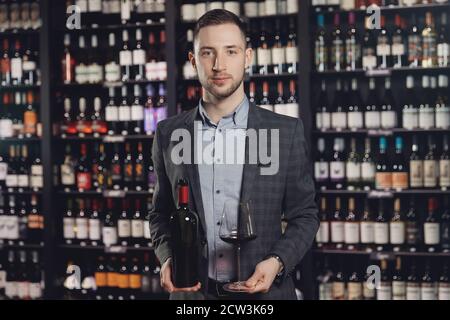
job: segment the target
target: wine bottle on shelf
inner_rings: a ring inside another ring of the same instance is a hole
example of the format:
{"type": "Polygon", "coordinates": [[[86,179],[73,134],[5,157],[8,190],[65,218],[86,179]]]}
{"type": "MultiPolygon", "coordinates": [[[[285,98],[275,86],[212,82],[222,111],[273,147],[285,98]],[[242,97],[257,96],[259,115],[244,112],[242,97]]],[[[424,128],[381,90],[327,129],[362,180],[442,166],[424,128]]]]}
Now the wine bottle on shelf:
{"type": "Polygon", "coordinates": [[[362,104],[358,88],[357,81],[354,77],[351,82],[351,92],[349,98],[350,103],[348,106],[347,120],[348,128],[352,130],[357,130],[363,128],[363,119],[362,104]]]}
{"type": "Polygon", "coordinates": [[[371,70],[377,68],[377,44],[375,35],[372,29],[371,23],[369,17],[365,17],[365,29],[366,29],[363,40],[362,49],[362,68],[366,70],[371,70]]]}
{"type": "Polygon", "coordinates": [[[439,93],[435,104],[435,124],[436,128],[445,129],[450,129],[450,106],[448,103],[448,76],[444,75],[439,75],[438,78],[439,93]]]}
{"type": "Polygon", "coordinates": [[[105,75],[105,80],[108,82],[117,82],[121,80],[121,66],[118,61],[117,56],[116,38],[114,33],[109,33],[108,38],[108,51],[106,54],[105,75]]]}
{"type": "Polygon", "coordinates": [[[400,251],[405,243],[405,233],[406,235],[405,226],[405,222],[403,218],[403,215],[401,211],[401,206],[400,199],[396,198],[394,201],[394,208],[393,215],[389,224],[390,230],[389,229],[390,237],[390,242],[393,247],[393,251],[400,251]]]}
{"type": "Polygon", "coordinates": [[[381,259],[381,271],[380,284],[378,289],[377,287],[377,300],[392,300],[392,279],[388,269],[388,265],[387,260],[383,259],[382,261],[381,259]]]}
{"type": "Polygon", "coordinates": [[[401,257],[396,257],[396,264],[394,273],[392,277],[392,296],[393,300],[406,300],[406,282],[403,275],[402,264],[402,262],[401,257]]]}
{"type": "Polygon", "coordinates": [[[406,56],[407,50],[406,45],[407,43],[404,28],[404,22],[400,15],[396,13],[395,18],[395,30],[392,36],[392,47],[393,68],[400,68],[406,65],[406,56]]]}
{"type": "Polygon", "coordinates": [[[134,180],[134,171],[133,164],[134,162],[132,158],[131,148],[130,143],[126,143],[125,146],[125,156],[123,160],[123,177],[124,189],[126,190],[130,190],[133,188],[134,180]]]}
{"type": "Polygon", "coordinates": [[[127,30],[123,30],[122,35],[122,39],[123,43],[122,45],[122,49],[120,52],[120,62],[122,78],[122,82],[130,81],[131,77],[131,68],[133,64],[133,54],[129,46],[129,35],[127,30]]]}
{"type": "Polygon", "coordinates": [[[117,229],[118,239],[119,243],[123,246],[127,246],[130,242],[131,238],[131,219],[128,212],[129,206],[128,207],[128,202],[125,198],[122,201],[122,209],[117,222],[117,229]]]}
{"type": "Polygon", "coordinates": [[[323,130],[321,131],[329,130],[331,127],[331,116],[329,103],[326,88],[326,82],[322,79],[321,86],[321,90],[319,94],[318,105],[317,103],[318,108],[316,114],[316,126],[318,130],[323,130]]]}
{"type": "Polygon", "coordinates": [[[379,129],[381,125],[381,114],[379,106],[378,96],[376,92],[376,84],[374,78],[369,78],[369,94],[366,102],[365,115],[364,122],[367,129],[379,129]]]}
{"type": "Polygon", "coordinates": [[[318,276],[317,279],[319,283],[319,300],[332,300],[333,296],[332,295],[332,280],[334,275],[333,274],[332,270],[330,269],[329,260],[327,256],[324,257],[323,268],[320,269],[324,272],[318,276]]]}
{"type": "Polygon", "coordinates": [[[413,259],[410,264],[410,268],[406,281],[406,300],[421,300],[421,288],[418,275],[417,274],[417,268],[416,263],[413,259]]]}
{"type": "Polygon", "coordinates": [[[426,12],[425,21],[425,26],[422,32],[422,39],[423,49],[422,53],[421,66],[424,67],[433,67],[437,65],[437,34],[434,25],[434,21],[433,16],[431,12],[426,12]]]}
{"type": "Polygon", "coordinates": [[[344,62],[345,57],[344,52],[344,42],[341,29],[340,28],[340,17],[339,13],[335,13],[334,18],[334,28],[332,32],[330,54],[331,59],[330,64],[330,69],[335,71],[339,71],[344,70],[344,62]]]}
{"type": "Polygon", "coordinates": [[[328,69],[328,60],[327,47],[326,40],[327,42],[326,36],[326,32],[324,20],[324,15],[320,13],[317,17],[317,23],[318,31],[315,40],[315,46],[314,50],[315,64],[316,71],[324,71],[328,69]]]}
{"type": "Polygon", "coordinates": [[[379,69],[384,69],[388,68],[391,64],[391,42],[390,35],[387,30],[385,24],[385,16],[380,16],[380,24],[381,28],[378,35],[377,40],[377,65],[379,69]]]}
{"type": "Polygon", "coordinates": [[[120,155],[119,150],[119,146],[116,144],[114,144],[114,152],[112,158],[111,158],[109,174],[108,179],[108,187],[109,187],[115,190],[120,190],[123,186],[123,181],[122,164],[120,155]]]}
{"type": "Polygon", "coordinates": [[[131,239],[132,243],[136,246],[144,245],[144,222],[143,215],[141,211],[141,200],[137,199],[136,199],[134,203],[134,209],[135,209],[134,213],[132,217],[131,226],[131,239]]]}
{"type": "Polygon", "coordinates": [[[415,129],[419,127],[419,118],[418,105],[415,93],[414,84],[414,80],[413,76],[409,75],[406,78],[406,91],[405,95],[407,98],[405,99],[406,101],[403,106],[402,113],[402,122],[403,128],[408,129],[415,129]]]}
{"type": "Polygon", "coordinates": [[[450,196],[445,196],[443,202],[442,211],[440,225],[440,230],[441,250],[444,252],[449,252],[450,250],[450,196]]]}
{"type": "Polygon", "coordinates": [[[346,163],[346,170],[345,168],[347,183],[347,190],[359,190],[361,182],[361,164],[359,156],[356,149],[356,138],[352,137],[351,140],[351,147],[346,163]]]}
{"type": "Polygon", "coordinates": [[[424,93],[421,98],[418,110],[418,118],[419,128],[424,129],[430,129],[435,127],[434,106],[430,105],[430,96],[429,98],[431,87],[431,80],[433,79],[426,75],[422,77],[422,85],[424,93]]]}
{"type": "Polygon", "coordinates": [[[381,105],[381,128],[388,129],[397,128],[397,115],[395,102],[391,88],[391,80],[388,76],[385,79],[385,90],[381,105]]]}
{"type": "Polygon", "coordinates": [[[345,160],[343,155],[344,147],[344,138],[334,138],[334,144],[333,149],[334,151],[332,159],[330,163],[330,187],[333,189],[345,189],[345,179],[346,175],[345,168],[345,160]]]}
{"type": "Polygon", "coordinates": [[[139,85],[135,85],[134,88],[134,95],[135,97],[133,105],[131,107],[131,116],[133,131],[134,134],[139,134],[143,131],[144,125],[144,107],[141,102],[141,90],[139,85]]]}
{"type": "Polygon", "coordinates": [[[292,74],[294,74],[298,72],[298,63],[299,59],[296,30],[295,19],[291,18],[290,20],[289,18],[289,33],[287,42],[286,47],[286,57],[287,69],[287,73],[292,74]]]}
{"type": "Polygon", "coordinates": [[[167,94],[165,85],[162,83],[159,84],[158,92],[158,96],[159,96],[156,104],[156,108],[157,122],[161,121],[167,118],[168,117],[168,113],[167,94]]]}
{"type": "Polygon", "coordinates": [[[387,144],[386,137],[380,137],[379,144],[379,153],[378,160],[376,166],[376,180],[375,178],[376,185],[376,189],[383,190],[388,190],[392,188],[392,173],[391,169],[392,167],[390,164],[389,159],[387,155],[387,144]]]}
{"type": "Polygon", "coordinates": [[[140,191],[144,190],[145,186],[146,178],[146,173],[143,152],[143,147],[142,142],[139,142],[137,148],[138,155],[135,158],[133,166],[134,170],[134,188],[136,191],[140,191]]]}
{"type": "MultiPolygon", "coordinates": [[[[88,78],[87,59],[87,55],[85,56],[78,56],[77,59],[75,67],[74,78],[76,83],[79,84],[84,84],[88,83],[88,78]]],[[[78,39],[78,44],[79,50],[84,51],[86,48],[86,44],[85,37],[84,35],[80,35],[78,39]]]]}
{"type": "Polygon", "coordinates": [[[440,29],[438,35],[436,48],[437,54],[437,65],[441,67],[445,67],[450,65],[450,41],[448,37],[448,33],[449,31],[447,25],[447,13],[442,11],[441,16],[440,25],[440,29]]]}
{"type": "Polygon", "coordinates": [[[343,265],[343,259],[341,258],[338,265],[337,270],[335,270],[334,275],[332,282],[332,296],[333,300],[345,300],[346,296],[345,283],[343,265]]]}
{"type": "Polygon", "coordinates": [[[328,245],[330,240],[329,237],[330,230],[328,218],[327,207],[327,200],[325,197],[321,197],[320,204],[320,214],[319,212],[320,220],[320,225],[316,237],[317,246],[320,248],[328,245]]]}
{"type": "Polygon", "coordinates": [[[18,85],[22,84],[23,80],[23,66],[22,53],[21,51],[22,49],[20,40],[16,40],[14,48],[15,48],[14,52],[11,58],[11,76],[12,84],[14,85],[18,85]]]}
{"type": "Polygon", "coordinates": [[[440,300],[450,300],[450,280],[449,265],[448,260],[447,260],[442,268],[441,274],[437,285],[437,299],[440,300]]]}
{"type": "Polygon", "coordinates": [[[85,207],[86,204],[84,200],[80,199],[78,199],[78,209],[77,214],[75,218],[76,232],[76,237],[77,241],[81,244],[86,244],[86,242],[88,238],[88,229],[89,225],[88,220],[88,216],[86,212],[85,207]]]}
{"type": "Polygon", "coordinates": [[[115,97],[115,91],[113,87],[109,88],[109,100],[108,104],[105,109],[105,119],[107,123],[108,127],[108,135],[114,135],[119,133],[119,108],[116,104],[115,97]]]}
{"type": "Polygon", "coordinates": [[[425,221],[423,226],[424,234],[424,243],[425,247],[428,252],[436,252],[438,247],[440,244],[440,223],[437,211],[438,211],[437,202],[436,198],[428,198],[428,215],[425,221]]]}
{"type": "Polygon", "coordinates": [[[360,274],[358,266],[357,259],[353,258],[352,261],[352,266],[351,272],[348,277],[347,284],[347,300],[362,300],[363,298],[363,285],[365,284],[360,277],[360,274]]]}
{"type": "Polygon", "coordinates": [[[315,168],[315,180],[320,189],[326,190],[328,186],[330,176],[329,171],[329,163],[326,158],[325,151],[325,138],[319,138],[318,140],[317,155],[316,160],[314,164],[315,168]]]}
{"type": "Polygon", "coordinates": [[[392,163],[392,187],[396,190],[403,190],[408,189],[408,181],[409,181],[407,165],[405,159],[403,155],[403,141],[402,137],[395,137],[395,154],[394,159],[392,163]]]}
{"type": "Polygon", "coordinates": [[[371,251],[375,240],[374,238],[375,236],[374,232],[375,224],[370,210],[371,210],[367,199],[365,199],[364,210],[362,217],[361,215],[360,225],[360,229],[361,235],[360,233],[361,244],[364,245],[367,251],[371,251]]]}
{"type": "Polygon", "coordinates": [[[73,200],[68,198],[67,203],[66,210],[63,219],[63,237],[67,245],[68,244],[73,244],[76,235],[75,234],[75,225],[76,227],[75,219],[75,215],[73,211],[73,200]]]}
{"type": "Polygon", "coordinates": [[[100,98],[101,97],[95,97],[94,100],[94,112],[91,118],[91,130],[95,137],[102,136],[106,134],[107,134],[108,130],[106,121],[104,121],[101,115],[102,102],[100,98]]]}
{"type": "Polygon", "coordinates": [[[121,130],[121,135],[127,136],[126,135],[130,134],[131,111],[131,107],[128,102],[128,94],[127,87],[123,86],[121,90],[122,100],[122,101],[118,109],[119,111],[119,122],[121,130]]]}
{"type": "Polygon", "coordinates": [[[376,167],[374,161],[372,157],[371,147],[371,143],[370,138],[365,138],[365,152],[362,160],[361,167],[361,173],[362,189],[367,190],[365,191],[374,189],[375,181],[375,177],[376,167]]]}
{"type": "Polygon", "coordinates": [[[92,186],[92,175],[90,167],[87,156],[87,147],[85,143],[81,144],[80,159],[79,159],[76,173],[77,187],[79,191],[86,191],[91,190],[92,186]]]}
{"type": "Polygon", "coordinates": [[[342,249],[345,238],[344,232],[345,232],[344,224],[342,215],[341,210],[341,198],[337,197],[335,201],[335,211],[333,215],[330,223],[331,227],[331,241],[333,246],[337,249],[342,249]]]}
{"type": "Polygon", "coordinates": [[[95,246],[99,245],[102,241],[101,236],[100,205],[98,199],[93,199],[92,202],[92,208],[91,213],[89,217],[88,224],[88,236],[90,243],[90,245],[95,246]]]}
{"type": "Polygon", "coordinates": [[[273,105],[269,99],[269,83],[266,81],[263,82],[262,93],[262,98],[259,104],[258,105],[262,108],[272,111],[273,111],[273,105]]]}
{"type": "Polygon", "coordinates": [[[342,130],[347,128],[347,114],[345,108],[345,102],[343,90],[341,81],[339,78],[336,82],[336,90],[333,103],[333,110],[331,114],[331,127],[336,130],[342,130]]]}
{"type": "Polygon", "coordinates": [[[107,209],[105,219],[103,223],[102,232],[102,236],[104,245],[107,246],[115,245],[118,243],[117,222],[116,217],[115,219],[114,208],[113,199],[109,198],[107,200],[107,209]]]}
{"type": "Polygon", "coordinates": [[[91,37],[91,46],[88,57],[88,63],[87,67],[88,77],[88,83],[100,83],[103,81],[104,77],[104,68],[103,66],[99,64],[99,58],[97,54],[98,50],[98,36],[94,34],[91,37]]]}
{"type": "Polygon", "coordinates": [[[12,81],[11,80],[11,60],[10,55],[9,40],[4,38],[3,43],[3,55],[1,61],[2,68],[1,69],[2,79],[2,84],[6,86],[11,85],[12,81]]]}
{"type": "Polygon", "coordinates": [[[409,67],[417,67],[421,64],[422,54],[422,37],[418,27],[417,22],[416,14],[414,12],[411,17],[410,28],[408,35],[408,63],[409,67]]]}
{"type": "Polygon", "coordinates": [[[271,53],[267,39],[267,32],[266,21],[262,20],[261,23],[261,31],[259,41],[259,45],[256,51],[259,71],[259,74],[269,74],[271,70],[269,70],[269,66],[272,64],[271,53]]]}
{"type": "Polygon", "coordinates": [[[384,251],[387,249],[389,242],[389,229],[388,220],[386,216],[385,208],[383,199],[380,199],[379,204],[379,210],[378,215],[375,220],[374,231],[374,242],[376,246],[376,251],[384,251]]]}
{"type": "Polygon", "coordinates": [[[149,84],[146,88],[147,98],[145,105],[144,114],[144,130],[147,135],[150,135],[156,132],[157,120],[157,115],[156,113],[154,99],[155,93],[153,85],[149,84]]]}
{"type": "Polygon", "coordinates": [[[439,168],[439,162],[435,151],[436,147],[433,137],[430,134],[428,137],[428,151],[424,158],[423,165],[424,171],[423,176],[424,174],[424,188],[435,188],[438,186],[439,168]]]}
{"type": "Polygon", "coordinates": [[[190,287],[196,285],[199,280],[198,267],[199,239],[199,235],[198,231],[199,223],[197,214],[191,211],[188,206],[189,200],[189,186],[185,180],[178,181],[178,209],[170,216],[170,226],[172,237],[171,247],[173,251],[172,259],[172,279],[176,287],[190,287]]]}
{"type": "Polygon", "coordinates": [[[345,60],[346,70],[353,71],[360,68],[361,62],[361,47],[360,42],[358,38],[356,26],[356,21],[354,12],[349,12],[348,17],[348,25],[349,25],[345,41],[345,48],[346,56],[345,60]]]}
{"type": "Polygon", "coordinates": [[[273,46],[271,50],[272,65],[272,69],[274,74],[282,74],[287,71],[286,68],[286,64],[285,49],[282,43],[281,38],[281,31],[280,20],[276,19],[275,22],[275,31],[273,41],[273,46]]]}
{"type": "Polygon", "coordinates": [[[351,197],[348,204],[348,213],[345,219],[344,228],[344,232],[346,248],[348,250],[353,250],[357,249],[360,242],[360,224],[356,215],[355,206],[355,199],[351,197]]]}
{"type": "Polygon", "coordinates": [[[436,285],[434,277],[431,270],[431,264],[430,260],[427,260],[425,264],[425,270],[423,275],[421,279],[421,299],[424,300],[437,300],[436,291],[436,285]]]}
{"type": "Polygon", "coordinates": [[[143,48],[142,37],[142,30],[140,29],[136,29],[136,36],[135,34],[136,43],[135,48],[132,52],[132,56],[133,68],[134,79],[138,81],[144,79],[145,75],[145,66],[147,58],[146,57],[146,52],[143,48]]]}

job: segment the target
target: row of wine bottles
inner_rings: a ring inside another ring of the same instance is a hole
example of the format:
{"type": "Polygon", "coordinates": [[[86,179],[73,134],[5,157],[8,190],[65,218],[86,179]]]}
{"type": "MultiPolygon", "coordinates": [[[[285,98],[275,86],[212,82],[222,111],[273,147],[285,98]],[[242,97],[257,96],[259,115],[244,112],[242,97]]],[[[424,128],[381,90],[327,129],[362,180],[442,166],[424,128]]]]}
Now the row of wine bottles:
{"type": "Polygon", "coordinates": [[[439,251],[450,252],[450,210],[449,196],[443,199],[439,206],[436,198],[428,198],[426,218],[417,207],[417,203],[414,198],[410,199],[408,212],[402,208],[400,198],[395,198],[393,205],[393,210],[386,205],[387,199],[379,199],[378,204],[378,214],[374,215],[373,204],[366,200],[363,209],[357,208],[355,198],[351,197],[348,200],[348,206],[345,212],[342,208],[341,197],[336,197],[334,213],[327,208],[327,199],[323,197],[320,200],[320,216],[321,224],[315,241],[319,247],[326,247],[352,250],[359,249],[383,251],[393,250],[398,251],[406,250],[413,251],[427,251],[432,252],[439,251]]]}
{"type": "Polygon", "coordinates": [[[435,128],[450,129],[450,107],[448,97],[448,76],[439,74],[438,78],[424,75],[422,79],[422,88],[415,87],[413,76],[407,76],[405,94],[394,99],[390,78],[385,78],[384,92],[380,100],[374,77],[369,79],[369,92],[364,102],[361,96],[357,79],[352,79],[350,91],[348,82],[343,83],[339,78],[336,82],[336,90],[331,104],[328,99],[326,82],[322,81],[316,109],[316,128],[323,131],[328,130],[343,130],[347,129],[356,130],[364,128],[371,129],[385,129],[402,128],[410,130],[415,129],[431,129],[435,128]]]}
{"type": "Polygon", "coordinates": [[[25,144],[21,145],[9,145],[9,152],[8,156],[3,156],[0,152],[0,190],[3,189],[23,190],[32,189],[37,191],[43,188],[43,168],[41,159],[36,151],[34,152],[31,158],[28,151],[29,149],[28,145],[25,144]]]}
{"type": "Polygon", "coordinates": [[[99,49],[99,37],[95,34],[91,34],[89,50],[86,55],[87,44],[85,35],[79,35],[78,40],[78,46],[72,45],[71,36],[66,34],[64,40],[64,52],[61,60],[62,82],[66,84],[75,83],[79,84],[109,82],[123,82],[135,80],[162,81],[167,78],[167,64],[165,56],[165,48],[166,36],[164,30],[160,31],[159,40],[157,44],[155,34],[153,31],[148,34],[148,38],[144,41],[142,29],[136,29],[134,41],[132,43],[128,31],[123,29],[121,47],[116,46],[116,33],[109,33],[108,38],[108,45],[99,49]],[[104,54],[101,50],[105,50],[104,54]]]}
{"type": "Polygon", "coordinates": [[[378,281],[373,281],[373,275],[369,265],[354,258],[344,264],[343,257],[332,259],[325,257],[321,262],[321,271],[316,278],[320,300],[450,300],[450,274],[448,258],[441,258],[434,260],[428,259],[419,264],[416,258],[408,258],[396,257],[395,265],[391,265],[388,260],[382,260],[378,262],[372,262],[371,267],[379,268],[378,281]]]}
{"type": "Polygon", "coordinates": [[[41,26],[40,9],[40,5],[38,0],[30,0],[26,1],[2,1],[0,4],[0,31],[28,29],[39,29],[41,26]]]}
{"type": "Polygon", "coordinates": [[[76,116],[74,112],[76,109],[72,105],[73,100],[67,96],[63,101],[64,118],[59,128],[59,134],[64,137],[76,135],[81,136],[86,136],[123,135],[123,136],[144,134],[150,135],[156,132],[157,123],[168,117],[168,107],[166,99],[166,91],[164,83],[159,85],[158,95],[156,95],[154,86],[150,84],[146,86],[146,97],[144,102],[144,96],[139,85],[134,85],[134,98],[130,100],[127,87],[123,86],[120,91],[121,95],[117,97],[115,88],[109,88],[109,100],[107,104],[103,109],[102,99],[98,96],[90,100],[83,96],[77,102],[78,106],[76,116]]]}
{"type": "Polygon", "coordinates": [[[37,300],[43,298],[44,284],[44,277],[41,262],[41,255],[36,251],[32,251],[30,252],[22,250],[18,251],[9,250],[7,251],[0,251],[0,300],[4,299],[13,300],[37,300]]]}
{"type": "Polygon", "coordinates": [[[145,253],[143,258],[135,256],[123,255],[111,255],[110,257],[100,256],[94,258],[95,262],[75,257],[71,258],[67,263],[67,274],[71,274],[75,268],[80,269],[80,279],[73,275],[66,276],[64,280],[64,293],[65,299],[88,300],[142,300],[151,299],[164,292],[160,285],[160,268],[159,263],[155,257],[151,258],[150,253],[145,253]]]}
{"type": "Polygon", "coordinates": [[[335,13],[333,32],[326,31],[324,15],[318,14],[317,19],[318,32],[314,44],[314,65],[318,72],[330,70],[337,71],[364,69],[368,70],[407,67],[447,67],[450,63],[450,40],[448,36],[447,13],[441,11],[440,18],[439,31],[436,31],[434,18],[431,12],[426,12],[424,25],[419,25],[415,14],[409,17],[409,28],[407,29],[405,20],[397,13],[393,27],[387,26],[385,16],[381,16],[379,26],[371,25],[371,17],[366,17],[365,24],[366,31],[362,37],[357,24],[356,15],[350,11],[348,15],[348,24],[346,31],[342,26],[340,13],[335,13]]]}
{"type": "Polygon", "coordinates": [[[12,195],[8,196],[8,201],[6,201],[4,196],[0,194],[0,241],[10,244],[35,244],[39,243],[43,240],[44,218],[42,213],[38,196],[35,193],[30,196],[23,196],[19,198],[12,195]]]}
{"type": "Polygon", "coordinates": [[[318,138],[318,152],[316,156],[314,174],[319,189],[377,190],[403,190],[411,188],[441,188],[446,189],[450,187],[450,165],[449,142],[448,136],[444,136],[440,156],[437,152],[435,141],[431,135],[428,138],[428,146],[427,153],[420,149],[417,137],[413,135],[409,159],[405,155],[405,148],[402,137],[395,137],[395,151],[392,155],[388,155],[387,137],[379,137],[379,149],[376,156],[372,151],[370,138],[365,138],[365,149],[363,154],[357,151],[356,137],[350,138],[350,147],[345,155],[345,138],[334,138],[333,153],[326,153],[325,138],[318,138]]]}
{"type": "Polygon", "coordinates": [[[276,15],[291,14],[298,12],[298,0],[276,0],[244,1],[241,9],[241,1],[230,1],[183,1],[180,12],[182,21],[197,21],[202,15],[211,10],[218,9],[224,9],[232,12],[238,16],[242,15],[246,17],[260,17],[276,15]]]}
{"type": "Polygon", "coordinates": [[[143,142],[139,142],[132,148],[132,143],[126,143],[124,147],[117,144],[109,145],[107,149],[103,143],[97,144],[90,148],[84,142],[80,146],[80,152],[75,158],[72,152],[73,148],[69,145],[66,146],[66,151],[63,162],[60,166],[60,184],[63,189],[67,191],[79,190],[80,192],[94,190],[109,190],[140,191],[148,190],[150,195],[153,191],[156,183],[156,179],[151,159],[144,155],[143,146],[143,142]],[[87,151],[92,149],[93,153],[87,151]]]}
{"type": "Polygon", "coordinates": [[[25,48],[23,46],[21,40],[17,39],[12,42],[12,39],[4,38],[2,44],[2,52],[0,74],[1,84],[5,86],[15,85],[13,86],[28,85],[40,85],[39,55],[38,50],[36,50],[37,45],[34,39],[29,39],[25,48]]]}
{"type": "Polygon", "coordinates": [[[71,198],[69,198],[63,220],[63,235],[64,241],[68,244],[94,245],[95,246],[101,245],[108,246],[118,245],[123,246],[151,246],[150,228],[147,211],[149,205],[141,199],[135,199],[132,208],[130,208],[130,199],[122,199],[119,204],[118,199],[106,198],[106,207],[103,202],[97,199],[76,199],[77,206],[74,206],[71,198]]]}
{"type": "Polygon", "coordinates": [[[448,0],[429,0],[425,1],[417,0],[312,0],[311,5],[313,6],[314,10],[319,12],[325,9],[332,11],[333,10],[344,10],[349,11],[357,9],[366,9],[369,7],[387,7],[391,8],[396,7],[413,7],[417,5],[426,4],[443,4],[448,2],[448,0]]]}

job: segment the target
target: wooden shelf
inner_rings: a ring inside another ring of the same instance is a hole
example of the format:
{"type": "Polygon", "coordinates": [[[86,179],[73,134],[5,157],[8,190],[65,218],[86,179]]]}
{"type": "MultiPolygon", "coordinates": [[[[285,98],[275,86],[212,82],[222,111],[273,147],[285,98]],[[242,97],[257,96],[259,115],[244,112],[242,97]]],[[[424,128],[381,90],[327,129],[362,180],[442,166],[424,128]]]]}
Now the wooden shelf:
{"type": "Polygon", "coordinates": [[[369,191],[359,190],[323,190],[317,189],[316,192],[317,194],[330,195],[364,195],[370,198],[391,198],[395,195],[420,195],[424,194],[445,195],[450,195],[450,190],[432,189],[410,189],[398,191],[396,190],[382,191],[384,190],[373,190],[369,191]]]}
{"type": "Polygon", "coordinates": [[[315,248],[317,249],[313,249],[313,252],[317,254],[332,254],[355,255],[364,255],[371,256],[373,260],[382,256],[402,256],[423,257],[450,257],[450,252],[426,252],[418,251],[414,252],[406,251],[376,251],[354,250],[327,249],[319,249],[315,248]]]}
{"type": "Polygon", "coordinates": [[[134,246],[126,246],[116,245],[108,247],[101,245],[96,246],[90,245],[68,244],[63,244],[58,246],[60,249],[67,250],[84,250],[103,251],[106,253],[115,254],[113,253],[122,254],[129,252],[127,251],[148,252],[154,252],[154,247],[142,246],[138,247],[134,246]]]}
{"type": "Polygon", "coordinates": [[[390,76],[394,74],[422,73],[433,72],[441,72],[446,73],[450,72],[450,66],[442,67],[437,66],[435,67],[408,67],[394,68],[380,69],[368,70],[360,69],[348,71],[347,70],[339,71],[330,70],[324,71],[312,71],[312,75],[316,77],[325,76],[333,77],[340,76],[355,76],[378,77],[385,77],[390,76]]]}
{"type": "Polygon", "coordinates": [[[450,132],[450,129],[442,129],[438,128],[426,129],[414,129],[394,128],[392,129],[361,129],[353,130],[349,129],[339,130],[314,130],[312,134],[319,135],[358,135],[381,136],[386,136],[394,134],[412,134],[439,133],[443,133],[450,132]]]}

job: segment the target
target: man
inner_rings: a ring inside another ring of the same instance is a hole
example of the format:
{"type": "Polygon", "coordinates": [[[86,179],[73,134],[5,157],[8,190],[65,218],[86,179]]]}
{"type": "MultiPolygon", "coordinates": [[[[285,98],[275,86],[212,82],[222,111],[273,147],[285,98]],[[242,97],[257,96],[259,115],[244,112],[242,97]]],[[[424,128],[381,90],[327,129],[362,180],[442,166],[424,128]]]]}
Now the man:
{"type": "Polygon", "coordinates": [[[246,299],[296,299],[295,290],[291,273],[310,247],[318,228],[317,208],[314,199],[315,193],[309,165],[303,126],[301,120],[276,114],[250,103],[244,92],[244,70],[250,66],[253,53],[251,48],[246,48],[245,29],[240,19],[231,12],[224,10],[211,10],[198,20],[194,33],[194,52],[189,53],[189,58],[203,88],[203,97],[195,109],[160,122],[155,135],[152,154],[157,180],[153,201],[154,207],[150,215],[150,228],[156,254],[162,264],[161,273],[161,284],[171,295],[171,299],[217,299],[234,297],[222,289],[223,284],[237,279],[236,261],[234,247],[219,239],[220,219],[225,206],[234,208],[232,213],[235,219],[239,218],[239,203],[251,201],[257,238],[241,245],[240,279],[245,281],[245,293],[240,296],[246,299]],[[188,179],[190,188],[189,207],[198,214],[200,222],[201,256],[199,263],[200,283],[190,288],[175,288],[171,278],[171,256],[169,218],[177,202],[177,181],[181,178],[188,179]],[[213,161],[179,162],[173,159],[179,141],[172,141],[174,130],[186,130],[191,138],[191,146],[202,146],[201,154],[209,155],[213,161]],[[276,132],[268,138],[272,157],[269,163],[258,154],[258,161],[250,161],[252,150],[265,148],[258,142],[257,149],[254,141],[244,139],[249,131],[260,132],[267,131],[276,132]],[[223,163],[220,155],[223,150],[237,154],[239,159],[245,153],[245,162],[223,163]],[[240,143],[230,148],[224,135],[234,133],[240,143]],[[281,221],[282,215],[288,226],[282,234],[281,221]],[[224,148],[216,141],[226,141],[224,148]],[[272,165],[276,171],[267,173],[272,165]]]}

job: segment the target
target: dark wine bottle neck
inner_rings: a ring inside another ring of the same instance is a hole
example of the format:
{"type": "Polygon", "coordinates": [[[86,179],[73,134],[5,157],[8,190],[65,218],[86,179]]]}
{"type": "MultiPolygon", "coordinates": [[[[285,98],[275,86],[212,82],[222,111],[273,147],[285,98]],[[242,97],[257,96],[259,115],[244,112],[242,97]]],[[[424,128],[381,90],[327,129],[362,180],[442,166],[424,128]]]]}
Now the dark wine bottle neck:
{"type": "Polygon", "coordinates": [[[188,186],[180,186],[178,196],[179,204],[180,208],[181,206],[185,206],[187,205],[189,200],[188,191],[188,186]]]}

